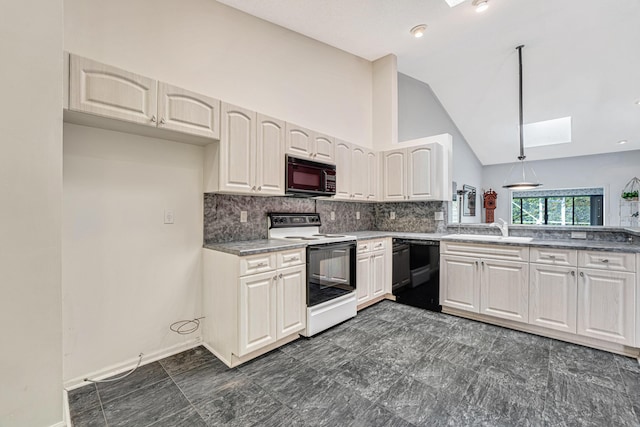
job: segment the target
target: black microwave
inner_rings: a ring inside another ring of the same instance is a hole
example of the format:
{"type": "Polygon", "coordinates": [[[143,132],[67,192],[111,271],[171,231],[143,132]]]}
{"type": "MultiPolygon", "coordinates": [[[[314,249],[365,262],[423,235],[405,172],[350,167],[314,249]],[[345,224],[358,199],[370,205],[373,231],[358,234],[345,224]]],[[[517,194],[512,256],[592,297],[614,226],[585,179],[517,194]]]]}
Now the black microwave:
{"type": "Polygon", "coordinates": [[[293,157],[286,155],[286,174],[285,178],[286,184],[286,194],[301,196],[333,196],[336,192],[336,165],[318,162],[293,157]]]}

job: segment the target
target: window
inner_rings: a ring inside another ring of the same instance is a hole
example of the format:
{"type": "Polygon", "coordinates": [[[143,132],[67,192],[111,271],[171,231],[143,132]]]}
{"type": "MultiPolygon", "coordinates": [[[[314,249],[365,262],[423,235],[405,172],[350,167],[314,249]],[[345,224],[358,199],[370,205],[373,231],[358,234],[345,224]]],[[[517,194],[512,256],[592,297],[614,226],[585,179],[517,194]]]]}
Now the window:
{"type": "Polygon", "coordinates": [[[512,193],[512,224],[526,224],[560,226],[588,226],[604,224],[603,203],[603,188],[586,188],[582,189],[516,191],[512,193]]]}

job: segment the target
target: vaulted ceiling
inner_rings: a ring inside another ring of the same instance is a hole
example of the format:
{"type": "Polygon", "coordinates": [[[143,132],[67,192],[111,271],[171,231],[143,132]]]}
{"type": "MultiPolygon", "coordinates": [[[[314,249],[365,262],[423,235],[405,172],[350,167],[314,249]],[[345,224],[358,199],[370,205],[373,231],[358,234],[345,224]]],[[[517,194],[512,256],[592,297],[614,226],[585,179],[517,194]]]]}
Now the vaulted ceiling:
{"type": "Polygon", "coordinates": [[[572,116],[572,143],[526,149],[527,159],[545,159],[640,149],[640,54],[640,0],[489,0],[490,9],[478,14],[469,0],[452,8],[443,0],[219,0],[220,2],[372,61],[391,52],[398,56],[398,71],[429,84],[482,163],[491,164],[515,161],[518,151],[517,45],[523,44],[524,80],[524,122],[529,123],[572,116]],[[428,25],[424,38],[416,39],[408,31],[418,24],[428,25]]]}

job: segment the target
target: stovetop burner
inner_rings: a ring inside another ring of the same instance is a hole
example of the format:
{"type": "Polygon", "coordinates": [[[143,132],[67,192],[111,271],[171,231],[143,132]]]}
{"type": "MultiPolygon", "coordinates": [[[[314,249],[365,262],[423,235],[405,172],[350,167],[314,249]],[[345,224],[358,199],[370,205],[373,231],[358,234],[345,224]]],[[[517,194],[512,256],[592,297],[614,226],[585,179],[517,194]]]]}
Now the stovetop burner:
{"type": "Polygon", "coordinates": [[[269,221],[268,238],[273,239],[277,239],[296,240],[308,242],[309,245],[315,245],[329,243],[338,243],[356,240],[356,237],[337,233],[321,233],[320,228],[321,222],[319,213],[269,213],[268,216],[269,221]]]}

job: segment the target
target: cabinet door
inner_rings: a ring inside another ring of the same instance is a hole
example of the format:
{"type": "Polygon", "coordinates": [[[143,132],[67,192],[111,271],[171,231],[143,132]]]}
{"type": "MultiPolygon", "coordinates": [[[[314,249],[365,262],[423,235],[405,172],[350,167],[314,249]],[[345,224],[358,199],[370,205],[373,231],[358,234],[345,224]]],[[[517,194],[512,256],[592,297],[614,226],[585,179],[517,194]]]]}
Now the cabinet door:
{"type": "Polygon", "coordinates": [[[591,269],[580,269],[578,281],[578,303],[577,328],[578,334],[634,347],[635,326],[635,274],[591,269]]]}
{"type": "Polygon", "coordinates": [[[406,164],[405,159],[406,155],[405,150],[395,150],[393,151],[388,151],[383,153],[383,172],[384,178],[383,193],[383,197],[385,201],[398,200],[405,200],[406,198],[405,192],[406,188],[405,182],[406,176],[406,164]]]}
{"type": "Polygon", "coordinates": [[[314,148],[312,156],[313,159],[320,162],[324,162],[333,163],[335,159],[334,153],[335,149],[335,142],[333,137],[315,133],[314,136],[314,148]]]}
{"type": "Polygon", "coordinates": [[[529,323],[548,328],[570,333],[576,333],[577,276],[575,267],[570,267],[535,264],[530,264],[529,300],[529,323]]]}
{"type": "Polygon", "coordinates": [[[367,172],[365,176],[366,183],[365,184],[365,200],[374,201],[378,200],[379,195],[380,171],[379,158],[377,153],[373,151],[367,151],[366,155],[367,159],[367,166],[366,168],[367,172]]]}
{"type": "Polygon", "coordinates": [[[521,322],[527,322],[528,318],[529,276],[528,271],[529,267],[528,263],[482,259],[480,265],[481,274],[480,313],[521,322]]]}
{"type": "Polygon", "coordinates": [[[284,195],[285,160],[284,151],[285,125],[283,121],[271,118],[261,114],[257,114],[257,140],[256,161],[256,192],[260,194],[279,195],[284,195]]]}
{"type": "Polygon", "coordinates": [[[276,322],[276,272],[269,272],[240,278],[239,317],[239,356],[243,356],[264,346],[276,341],[277,337],[276,322]]]}
{"type": "Polygon", "coordinates": [[[284,269],[278,270],[277,303],[277,339],[280,339],[299,331],[305,328],[306,322],[306,269],[303,265],[284,269]]]}
{"type": "Polygon", "coordinates": [[[313,137],[313,132],[307,129],[286,122],[286,147],[285,149],[286,153],[298,158],[312,158],[314,142],[313,137]]]}
{"type": "Polygon", "coordinates": [[[371,256],[368,252],[357,257],[357,264],[356,271],[357,283],[356,287],[357,301],[358,305],[371,299],[371,256]]]}
{"type": "Polygon", "coordinates": [[[158,127],[215,139],[220,139],[220,101],[203,95],[161,82],[158,82],[158,127]]]}
{"type": "Polygon", "coordinates": [[[432,186],[432,153],[430,147],[412,147],[407,149],[407,177],[406,186],[408,199],[413,200],[429,200],[434,198],[432,186]]]}
{"type": "Polygon", "coordinates": [[[157,81],[149,78],[91,60],[70,54],[69,109],[73,110],[121,120],[149,125],[155,127],[157,120],[157,81]]]}
{"type": "Polygon", "coordinates": [[[386,252],[382,251],[371,253],[371,293],[372,298],[381,296],[385,294],[385,281],[386,277],[385,270],[385,253],[386,252]]]}
{"type": "Polygon", "coordinates": [[[446,255],[441,255],[440,272],[440,301],[441,305],[477,313],[479,312],[480,293],[479,272],[479,259],[446,255]]]}
{"type": "Polygon", "coordinates": [[[222,103],[222,116],[220,148],[220,191],[240,193],[252,193],[255,187],[256,137],[256,113],[230,104],[222,103]]]}
{"type": "Polygon", "coordinates": [[[367,181],[369,180],[367,155],[365,149],[353,145],[351,153],[351,167],[349,172],[351,179],[351,193],[352,199],[359,200],[364,200],[368,189],[368,185],[367,181]]]}
{"type": "Polygon", "coordinates": [[[352,172],[351,161],[351,145],[342,141],[338,141],[335,148],[336,172],[336,193],[335,198],[340,199],[351,199],[351,176],[352,172]]]}

